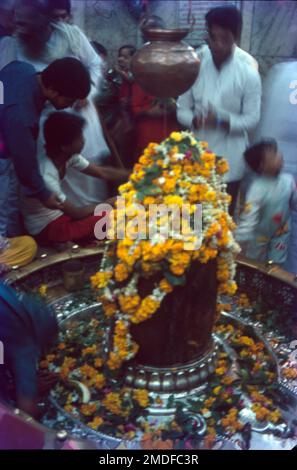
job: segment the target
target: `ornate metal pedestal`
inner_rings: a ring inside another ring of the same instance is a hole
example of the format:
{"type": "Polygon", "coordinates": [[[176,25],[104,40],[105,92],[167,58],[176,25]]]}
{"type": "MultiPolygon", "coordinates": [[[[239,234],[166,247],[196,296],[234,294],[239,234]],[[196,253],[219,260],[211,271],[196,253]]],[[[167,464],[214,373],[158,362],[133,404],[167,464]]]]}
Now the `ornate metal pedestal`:
{"type": "MultiPolygon", "coordinates": [[[[268,448],[276,449],[291,448],[297,444],[297,433],[295,439],[290,429],[293,425],[297,410],[297,383],[285,377],[282,371],[289,366],[297,368],[296,349],[297,330],[294,321],[288,333],[284,331],[279,332],[266,321],[274,312],[281,326],[288,317],[296,318],[297,292],[294,278],[273,266],[266,267],[242,260],[239,264],[237,278],[239,289],[264,303],[259,310],[263,315],[263,321],[256,315],[252,316],[247,307],[245,317],[234,308],[228,320],[235,325],[244,325],[248,334],[263,341],[278,374],[277,383],[291,395],[289,410],[284,413],[288,418],[288,426],[280,425],[272,425],[257,422],[247,403],[241,417],[253,428],[250,447],[255,449],[268,448]],[[274,436],[270,435],[273,430],[274,436]]],[[[136,364],[131,364],[127,370],[126,380],[132,387],[148,387],[155,395],[167,397],[174,391],[175,396],[186,404],[187,397],[203,394],[203,382],[208,382],[207,376],[213,372],[216,351],[223,348],[236,371],[236,353],[226,339],[215,336],[212,341],[206,341],[206,347],[198,358],[194,355],[191,360],[186,360],[185,365],[176,363],[163,366],[146,364],[143,360],[136,364]]],[[[86,311],[91,315],[92,309],[98,310],[98,304],[88,290],[70,294],[65,291],[62,280],[63,262],[72,258],[77,258],[84,262],[87,275],[98,270],[100,250],[93,250],[82,250],[76,253],[63,253],[52,258],[42,259],[28,269],[24,268],[13,272],[9,280],[13,285],[22,290],[33,290],[45,283],[48,287],[48,295],[56,309],[60,321],[65,322],[70,317],[78,315],[84,316],[86,311]]],[[[94,431],[65,411],[59,404],[59,397],[55,396],[48,405],[50,417],[45,417],[44,424],[48,427],[59,430],[63,429],[73,436],[92,441],[97,448],[116,448],[123,445],[128,448],[140,448],[140,441],[136,438],[129,442],[94,431]]],[[[164,420],[168,419],[168,413],[175,410],[164,410],[164,404],[151,410],[152,419],[164,420]]],[[[193,416],[189,410],[189,420],[194,419],[198,437],[205,433],[205,419],[198,415],[193,416]]],[[[217,447],[226,448],[239,448],[236,439],[231,440],[222,435],[218,437],[217,447]]]]}

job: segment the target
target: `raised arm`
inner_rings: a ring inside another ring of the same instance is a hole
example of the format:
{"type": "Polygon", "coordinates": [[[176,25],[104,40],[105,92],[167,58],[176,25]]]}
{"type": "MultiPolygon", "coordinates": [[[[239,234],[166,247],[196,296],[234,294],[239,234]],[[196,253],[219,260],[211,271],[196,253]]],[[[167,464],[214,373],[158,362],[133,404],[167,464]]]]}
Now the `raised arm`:
{"type": "Polygon", "coordinates": [[[180,123],[186,128],[188,129],[192,129],[193,118],[195,117],[194,111],[195,109],[194,97],[193,96],[192,88],[178,98],[177,103],[177,118],[180,123]]]}
{"type": "Polygon", "coordinates": [[[131,172],[125,169],[122,169],[110,167],[106,167],[100,166],[90,163],[88,167],[83,170],[82,169],[82,173],[109,181],[120,181],[124,182],[124,181],[128,180],[129,176],[131,172]]]}
{"type": "Polygon", "coordinates": [[[69,216],[73,219],[75,220],[79,220],[85,218],[89,216],[94,215],[94,211],[97,205],[95,204],[91,204],[86,206],[80,207],[75,206],[66,199],[62,204],[61,203],[60,209],[63,213],[69,216]]]}

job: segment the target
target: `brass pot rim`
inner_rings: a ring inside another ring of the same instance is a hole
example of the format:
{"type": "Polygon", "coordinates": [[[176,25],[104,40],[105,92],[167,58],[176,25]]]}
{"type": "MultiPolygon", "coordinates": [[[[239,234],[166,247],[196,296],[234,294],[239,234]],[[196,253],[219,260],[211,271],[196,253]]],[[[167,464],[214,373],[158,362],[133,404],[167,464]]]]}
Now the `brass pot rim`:
{"type": "Polygon", "coordinates": [[[171,41],[178,42],[180,41],[188,35],[190,31],[190,28],[176,29],[170,29],[150,28],[146,29],[144,28],[145,39],[149,41],[171,41]]]}

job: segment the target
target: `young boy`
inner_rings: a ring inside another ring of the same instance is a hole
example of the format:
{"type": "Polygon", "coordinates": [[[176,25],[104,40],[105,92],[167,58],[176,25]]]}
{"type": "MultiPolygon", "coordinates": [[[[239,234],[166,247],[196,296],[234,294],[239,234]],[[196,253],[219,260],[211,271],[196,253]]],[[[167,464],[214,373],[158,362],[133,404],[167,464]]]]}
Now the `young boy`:
{"type": "Polygon", "coordinates": [[[84,145],[83,129],[85,122],[81,117],[65,112],[53,112],[46,121],[44,127],[45,144],[47,156],[39,162],[41,174],[48,189],[58,196],[61,203],[59,210],[52,210],[45,207],[36,199],[22,196],[22,211],[28,232],[36,238],[39,243],[49,245],[56,243],[75,242],[87,242],[94,239],[94,227],[100,217],[94,215],[96,204],[81,207],[77,207],[68,201],[62,189],[62,182],[69,167],[88,175],[112,181],[124,181],[128,179],[129,172],[125,170],[98,166],[89,162],[80,155],[84,145]]]}
{"type": "Polygon", "coordinates": [[[291,209],[297,208],[297,199],[296,184],[292,175],[282,172],[283,160],[282,156],[278,151],[277,142],[271,139],[262,141],[246,150],[244,156],[248,165],[257,175],[253,181],[247,193],[244,210],[241,215],[238,227],[235,235],[237,240],[242,246],[244,255],[250,258],[265,262],[271,260],[278,264],[284,263],[286,259],[290,232],[290,225],[291,209]]]}
{"type": "Polygon", "coordinates": [[[58,327],[56,318],[54,312],[44,304],[27,295],[20,295],[14,289],[7,285],[0,283],[0,340],[3,348],[4,356],[4,364],[0,364],[0,399],[9,402],[11,398],[8,387],[8,374],[10,373],[13,379],[15,392],[15,400],[18,407],[29,414],[33,416],[37,417],[38,413],[37,405],[41,382],[37,372],[38,361],[54,341],[58,333],[58,327]]]}

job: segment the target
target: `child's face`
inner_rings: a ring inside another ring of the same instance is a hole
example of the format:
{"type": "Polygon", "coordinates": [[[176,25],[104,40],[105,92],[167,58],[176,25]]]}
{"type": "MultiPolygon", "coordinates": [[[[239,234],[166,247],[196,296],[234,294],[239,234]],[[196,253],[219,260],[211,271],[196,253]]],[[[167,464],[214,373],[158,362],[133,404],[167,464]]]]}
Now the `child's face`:
{"type": "Polygon", "coordinates": [[[67,157],[71,157],[76,154],[81,154],[85,144],[85,140],[82,132],[72,143],[68,145],[63,147],[62,149],[65,155],[67,155],[67,157]]]}
{"type": "Polygon", "coordinates": [[[281,154],[278,150],[270,149],[265,150],[265,154],[262,165],[261,166],[261,170],[262,174],[268,176],[275,177],[279,174],[282,169],[283,163],[283,158],[281,154]]]}
{"type": "Polygon", "coordinates": [[[118,63],[121,70],[125,71],[129,71],[131,67],[132,56],[130,50],[128,49],[122,49],[119,55],[118,56],[118,63]]]}

